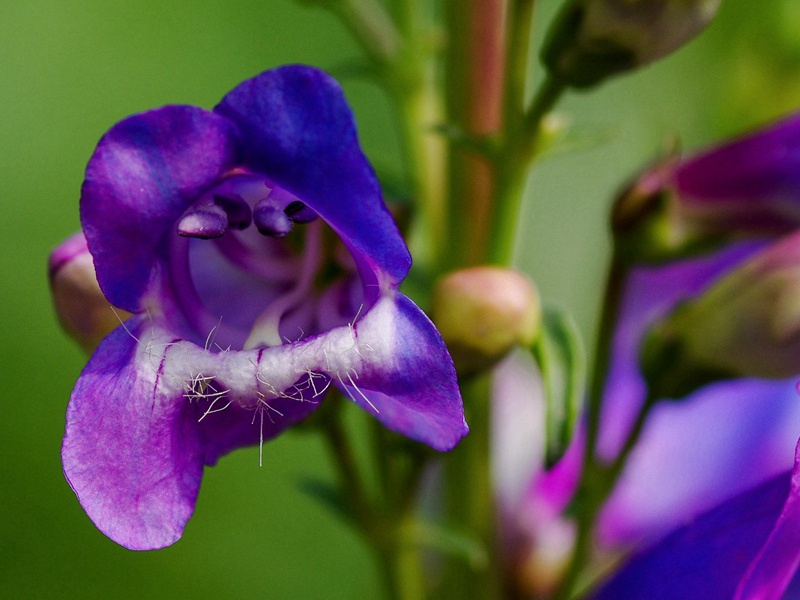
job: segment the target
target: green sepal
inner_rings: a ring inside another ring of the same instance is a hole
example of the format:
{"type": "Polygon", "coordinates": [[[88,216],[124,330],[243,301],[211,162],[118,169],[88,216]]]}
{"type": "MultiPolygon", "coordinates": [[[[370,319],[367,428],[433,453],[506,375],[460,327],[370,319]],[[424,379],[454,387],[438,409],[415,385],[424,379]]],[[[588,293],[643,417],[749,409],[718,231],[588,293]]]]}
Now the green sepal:
{"type": "Polygon", "coordinates": [[[549,469],[562,457],[572,439],[581,409],[585,390],[586,372],[586,358],[581,335],[571,315],[563,309],[552,306],[544,306],[541,332],[531,351],[539,366],[542,376],[545,400],[545,465],[549,469]]]}

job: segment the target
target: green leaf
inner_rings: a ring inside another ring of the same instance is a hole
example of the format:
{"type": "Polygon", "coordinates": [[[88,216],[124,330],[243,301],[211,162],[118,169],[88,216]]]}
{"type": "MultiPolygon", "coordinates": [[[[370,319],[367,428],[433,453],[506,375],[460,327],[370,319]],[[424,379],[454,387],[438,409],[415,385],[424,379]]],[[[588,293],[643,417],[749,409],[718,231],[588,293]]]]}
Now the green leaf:
{"type": "Polygon", "coordinates": [[[546,422],[545,463],[547,468],[551,467],[562,457],[572,438],[581,409],[584,395],[586,374],[586,360],[581,336],[571,315],[562,309],[552,306],[546,306],[543,311],[542,327],[539,337],[531,349],[541,371],[544,385],[546,408],[546,422]]]}
{"type": "Polygon", "coordinates": [[[409,543],[433,550],[445,555],[464,559],[474,570],[480,570],[488,566],[488,553],[483,544],[473,537],[463,532],[438,524],[428,522],[416,521],[406,533],[409,543]]]}

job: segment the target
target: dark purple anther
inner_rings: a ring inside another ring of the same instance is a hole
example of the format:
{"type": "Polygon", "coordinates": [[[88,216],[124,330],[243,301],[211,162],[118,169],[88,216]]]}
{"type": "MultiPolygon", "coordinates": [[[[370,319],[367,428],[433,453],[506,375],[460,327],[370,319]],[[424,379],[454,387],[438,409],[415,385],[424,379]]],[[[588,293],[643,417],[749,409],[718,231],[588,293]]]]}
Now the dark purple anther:
{"type": "Polygon", "coordinates": [[[224,209],[227,216],[228,224],[235,229],[245,229],[251,224],[252,218],[252,214],[249,205],[240,196],[232,196],[213,194],[214,204],[224,209]]]}
{"type": "Polygon", "coordinates": [[[295,223],[308,223],[313,221],[319,216],[302,202],[298,200],[296,200],[289,203],[284,209],[285,214],[295,223]]]}
{"type": "Polygon", "coordinates": [[[206,239],[218,238],[225,234],[228,223],[228,216],[223,208],[214,204],[204,204],[189,209],[179,221],[177,227],[177,232],[179,236],[206,239]]]}
{"type": "Polygon", "coordinates": [[[253,221],[260,233],[267,236],[278,238],[286,236],[292,230],[292,222],[285,212],[274,205],[270,199],[265,199],[258,202],[253,209],[253,221]]]}

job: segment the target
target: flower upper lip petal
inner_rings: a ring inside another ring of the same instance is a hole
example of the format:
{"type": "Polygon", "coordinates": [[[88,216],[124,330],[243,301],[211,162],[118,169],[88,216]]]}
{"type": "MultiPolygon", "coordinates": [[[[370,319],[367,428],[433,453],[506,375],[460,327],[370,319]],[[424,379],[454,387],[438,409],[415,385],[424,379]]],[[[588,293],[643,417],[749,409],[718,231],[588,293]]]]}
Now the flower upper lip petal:
{"type": "Polygon", "coordinates": [[[292,65],[268,71],[242,83],[229,93],[214,110],[234,122],[239,128],[244,160],[248,167],[266,174],[304,202],[332,227],[352,251],[364,277],[364,268],[387,275],[391,284],[397,285],[408,272],[412,260],[395,223],[384,204],[375,174],[360,149],[353,117],[338,83],[322,71],[311,67],[292,65]]]}
{"type": "Polygon", "coordinates": [[[234,128],[224,118],[204,109],[188,106],[168,106],[133,116],[118,123],[102,138],[88,164],[81,196],[81,222],[94,262],[101,289],[112,304],[132,312],[140,312],[142,298],[154,282],[158,282],[157,265],[166,257],[166,238],[172,233],[176,221],[201,193],[236,163],[234,128]]]}

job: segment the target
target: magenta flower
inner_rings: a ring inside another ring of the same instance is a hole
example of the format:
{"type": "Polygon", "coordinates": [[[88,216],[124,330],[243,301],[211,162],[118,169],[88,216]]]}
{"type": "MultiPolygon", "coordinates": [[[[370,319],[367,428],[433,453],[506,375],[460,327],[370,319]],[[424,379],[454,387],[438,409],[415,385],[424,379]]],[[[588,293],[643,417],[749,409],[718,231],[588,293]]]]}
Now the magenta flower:
{"type": "Polygon", "coordinates": [[[270,439],[316,410],[331,385],[392,430],[443,451],[451,449],[467,431],[453,365],[441,338],[427,317],[396,289],[410,268],[410,255],[381,197],[373,171],[359,148],[353,118],[337,83],[311,67],[289,66],[264,73],[235,87],[212,112],[192,106],[170,106],[137,115],[118,123],[102,138],[88,165],[81,200],[81,221],[101,289],[111,304],[135,315],[102,341],[78,380],[70,400],[62,455],[65,474],[90,518],[110,538],[129,549],[156,549],[176,542],[193,510],[204,468],[231,450],[270,439]]]}

